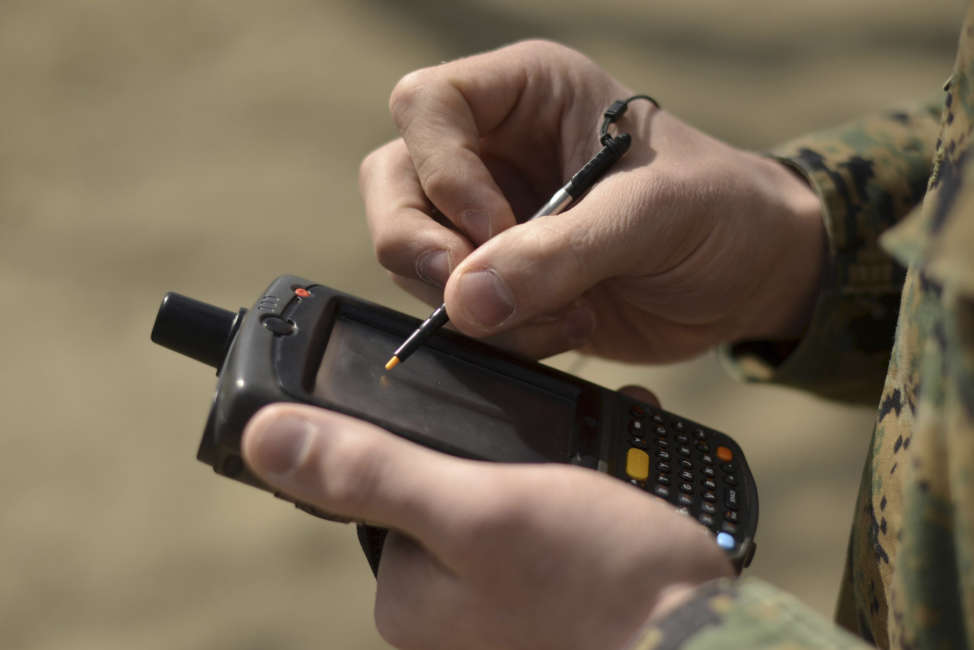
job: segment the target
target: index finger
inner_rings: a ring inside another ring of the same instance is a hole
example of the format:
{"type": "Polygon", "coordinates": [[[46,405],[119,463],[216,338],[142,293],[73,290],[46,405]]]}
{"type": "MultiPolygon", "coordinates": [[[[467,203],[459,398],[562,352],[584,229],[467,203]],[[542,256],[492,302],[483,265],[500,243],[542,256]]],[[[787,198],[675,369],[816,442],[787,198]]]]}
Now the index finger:
{"type": "Polygon", "coordinates": [[[423,191],[433,204],[465,233],[476,244],[481,244],[495,234],[515,224],[516,220],[510,205],[482,159],[481,138],[495,128],[516,106],[525,86],[524,67],[508,52],[503,50],[471,57],[410,73],[397,84],[390,98],[390,110],[408,149],[423,191]]]}
{"type": "Polygon", "coordinates": [[[396,140],[375,151],[364,160],[360,169],[360,189],[364,201],[366,217],[379,263],[395,274],[407,278],[418,278],[430,285],[443,288],[452,269],[474,249],[464,236],[439,222],[429,214],[430,208],[413,170],[408,154],[402,140],[396,140]]]}

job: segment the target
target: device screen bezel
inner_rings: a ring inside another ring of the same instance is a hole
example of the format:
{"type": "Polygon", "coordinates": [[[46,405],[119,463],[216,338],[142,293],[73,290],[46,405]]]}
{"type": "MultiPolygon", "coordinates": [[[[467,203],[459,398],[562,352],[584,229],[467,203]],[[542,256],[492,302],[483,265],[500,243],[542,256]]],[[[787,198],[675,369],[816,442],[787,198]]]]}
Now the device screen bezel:
{"type": "MultiPolygon", "coordinates": [[[[419,320],[396,311],[336,292],[323,286],[312,291],[312,297],[291,303],[283,315],[297,325],[295,334],[276,338],[273,348],[273,363],[282,389],[298,400],[345,413],[374,423],[403,437],[444,452],[463,457],[492,460],[474,452],[425,436],[420,432],[388,419],[324,399],[315,393],[315,384],[320,364],[336,321],[341,316],[404,340],[419,324],[419,320]]],[[[443,354],[564,401],[572,409],[570,430],[564,433],[568,439],[558,447],[567,450],[564,457],[544,457],[549,462],[570,462],[578,452],[581,421],[590,409],[583,408],[591,399],[593,385],[533,361],[520,358],[483,343],[450,331],[436,332],[426,344],[438,353],[443,354]]],[[[540,462],[542,457],[524,458],[525,462],[540,462]]]]}

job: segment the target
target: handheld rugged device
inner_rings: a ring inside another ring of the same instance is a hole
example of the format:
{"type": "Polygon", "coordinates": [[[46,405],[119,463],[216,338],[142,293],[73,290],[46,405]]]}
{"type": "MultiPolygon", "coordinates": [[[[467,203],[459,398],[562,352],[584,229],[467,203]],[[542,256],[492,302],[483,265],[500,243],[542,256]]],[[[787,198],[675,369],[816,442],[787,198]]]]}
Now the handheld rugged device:
{"type": "MultiPolygon", "coordinates": [[[[291,275],[274,280],[250,310],[229,311],[173,293],[165,295],[152,332],[152,341],[215,367],[220,378],[197,456],[218,473],[265,490],[271,490],[248,470],[240,455],[240,437],[249,418],[266,403],[287,401],[313,404],[369,421],[409,440],[456,456],[499,462],[561,462],[585,466],[625,480],[666,501],[709,528],[739,571],[751,562],[758,515],[757,489],[740,447],[725,434],[544,365],[520,358],[454,332],[439,331],[392,373],[384,370],[385,359],[420,322],[415,318],[291,275]]],[[[383,535],[363,527],[359,536],[375,570],[383,535]]],[[[332,518],[299,501],[294,505],[314,515],[332,518]]]]}

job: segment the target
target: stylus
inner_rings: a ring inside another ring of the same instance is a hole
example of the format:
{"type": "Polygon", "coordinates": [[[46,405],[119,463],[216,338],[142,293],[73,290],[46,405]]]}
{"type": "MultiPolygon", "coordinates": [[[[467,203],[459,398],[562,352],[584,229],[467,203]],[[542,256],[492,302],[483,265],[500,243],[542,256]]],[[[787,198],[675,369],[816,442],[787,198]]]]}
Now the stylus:
{"type": "MultiPolygon", "coordinates": [[[[623,133],[608,140],[603,148],[591,159],[532,216],[529,220],[548,215],[558,214],[573,202],[577,200],[601,178],[607,170],[625,154],[631,145],[631,135],[623,133]]],[[[393,355],[385,365],[385,370],[390,370],[406,359],[435,332],[450,320],[446,311],[446,305],[442,304],[396,349],[393,355]]]]}

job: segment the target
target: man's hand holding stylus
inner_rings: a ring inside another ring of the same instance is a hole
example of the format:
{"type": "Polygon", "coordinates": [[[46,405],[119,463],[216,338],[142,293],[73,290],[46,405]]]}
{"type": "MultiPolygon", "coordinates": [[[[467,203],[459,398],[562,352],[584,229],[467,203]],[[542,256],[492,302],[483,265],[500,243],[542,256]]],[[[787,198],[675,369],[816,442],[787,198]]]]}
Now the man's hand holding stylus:
{"type": "Polygon", "coordinates": [[[633,103],[618,127],[634,136],[630,152],[590,193],[563,213],[518,225],[599,148],[597,132],[606,106],[633,93],[579,53],[549,42],[527,42],[409,74],[394,89],[389,107],[403,137],[373,152],[361,165],[360,185],[378,258],[401,286],[433,306],[445,299],[452,323],[465,334],[488,338],[536,358],[575,348],[618,360],[657,362],[686,358],[722,342],[748,338],[793,339],[801,336],[818,291],[825,243],[819,201],[810,188],[778,162],[715,140],[646,102],[633,103]]]}

